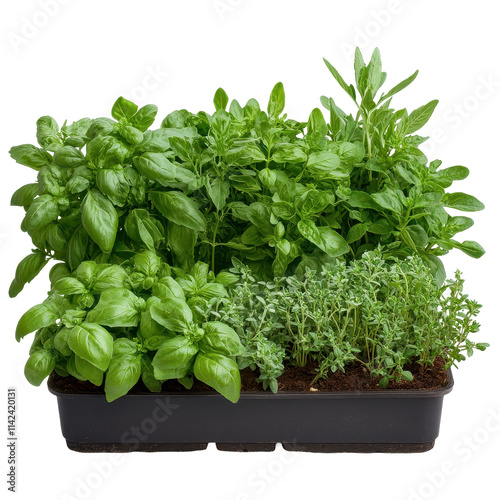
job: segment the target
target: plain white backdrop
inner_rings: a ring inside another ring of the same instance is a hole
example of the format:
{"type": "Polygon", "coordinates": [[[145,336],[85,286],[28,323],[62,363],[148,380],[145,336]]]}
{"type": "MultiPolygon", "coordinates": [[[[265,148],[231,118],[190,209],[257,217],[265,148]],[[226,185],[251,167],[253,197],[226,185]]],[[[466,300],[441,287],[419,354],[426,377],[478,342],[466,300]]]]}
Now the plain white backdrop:
{"type": "MultiPolygon", "coordinates": [[[[498,267],[500,175],[499,155],[500,67],[497,1],[417,0],[338,1],[256,0],[85,0],[20,0],[2,3],[0,21],[2,54],[0,156],[2,165],[0,235],[2,338],[1,342],[3,397],[0,435],[6,435],[6,387],[18,387],[19,468],[17,497],[22,499],[195,498],[234,500],[284,498],[367,498],[377,500],[494,498],[498,491],[498,452],[500,441],[500,401],[497,363],[499,358],[498,319],[500,275],[498,267]],[[60,432],[56,401],[44,386],[35,389],[26,382],[22,372],[31,340],[19,344],[13,339],[16,322],[25,310],[44,299],[48,288],[48,268],[13,301],[6,294],[18,261],[31,251],[30,238],[18,228],[24,211],[8,204],[16,188],[35,179],[34,171],[16,164],[7,156],[10,146],[35,142],[35,120],[48,113],[60,123],[85,117],[108,116],[114,100],[122,94],[142,104],[153,103],[159,105],[159,121],[173,109],[212,110],[213,93],[220,86],[242,103],[252,96],[265,104],[276,81],[284,82],[289,116],[305,121],[323,94],[336,97],[340,106],[352,110],[321,60],[327,57],[349,81],[353,81],[352,56],[355,45],[360,45],[367,59],[377,45],[381,50],[389,88],[420,68],[419,78],[392,103],[411,110],[437,97],[441,101],[434,116],[422,132],[432,137],[425,146],[429,159],[441,158],[445,166],[466,165],[472,170],[469,179],[456,187],[480,198],[488,208],[474,215],[476,222],[464,238],[478,240],[488,252],[478,261],[455,251],[444,259],[449,276],[458,267],[463,270],[469,294],[485,306],[480,316],[483,331],[475,338],[493,345],[486,353],[477,353],[455,372],[455,389],[445,400],[440,438],[431,452],[419,455],[342,455],[286,453],[279,446],[275,453],[235,454],[218,452],[212,444],[205,452],[113,455],[77,454],[68,450],[60,432]]],[[[7,448],[0,446],[1,492],[6,491],[7,448]]]]}

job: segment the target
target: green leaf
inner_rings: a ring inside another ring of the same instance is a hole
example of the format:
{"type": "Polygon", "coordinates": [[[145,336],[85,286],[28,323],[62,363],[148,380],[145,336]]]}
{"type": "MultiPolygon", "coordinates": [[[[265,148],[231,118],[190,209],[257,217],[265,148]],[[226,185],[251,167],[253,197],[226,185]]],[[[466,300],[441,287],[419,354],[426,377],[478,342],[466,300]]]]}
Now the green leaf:
{"type": "Polygon", "coordinates": [[[454,240],[449,240],[449,243],[456,248],[460,250],[469,256],[475,258],[479,258],[483,256],[485,252],[484,248],[478,243],[474,241],[467,240],[462,243],[460,243],[454,240]]]}
{"type": "Polygon", "coordinates": [[[394,87],[385,94],[384,93],[379,101],[379,103],[380,103],[388,99],[401,91],[411,84],[415,79],[419,72],[418,70],[409,77],[394,87]]]}
{"type": "Polygon", "coordinates": [[[75,168],[83,164],[85,161],[83,154],[75,148],[70,146],[63,146],[55,152],[54,157],[54,163],[59,166],[65,168],[75,168]]]}
{"type": "Polygon", "coordinates": [[[68,338],[72,328],[62,327],[57,333],[54,337],[54,346],[63,356],[68,357],[72,355],[73,353],[68,344],[68,338]]]}
{"type": "Polygon", "coordinates": [[[194,373],[197,379],[205,383],[216,390],[231,402],[236,403],[239,399],[240,395],[241,383],[240,372],[236,363],[231,359],[223,355],[215,353],[199,353],[195,361],[194,368],[194,373]]]}
{"type": "Polygon", "coordinates": [[[222,88],[218,88],[214,96],[213,102],[216,110],[217,111],[226,109],[229,101],[229,99],[226,93],[222,88]]]}
{"type": "Polygon", "coordinates": [[[456,233],[464,231],[472,227],[474,223],[473,219],[468,217],[458,216],[456,217],[450,217],[446,223],[444,228],[444,232],[450,236],[454,236],[456,233]]]}
{"type": "Polygon", "coordinates": [[[443,205],[447,207],[456,209],[458,210],[471,212],[483,210],[485,207],[483,203],[476,198],[474,196],[459,192],[454,193],[448,193],[444,195],[443,201],[443,205]]]}
{"type": "Polygon", "coordinates": [[[322,137],[328,133],[328,128],[323,114],[319,108],[314,108],[310,114],[308,122],[307,127],[308,134],[315,133],[322,137]]]}
{"type": "Polygon", "coordinates": [[[347,85],[346,83],[336,69],[325,59],[323,59],[328,69],[344,91],[353,99],[355,100],[356,98],[356,93],[354,87],[351,85],[347,85]]]}
{"type": "Polygon", "coordinates": [[[143,133],[134,127],[127,125],[121,125],[118,130],[122,138],[129,143],[133,145],[138,145],[142,143],[144,138],[143,133]]]}
{"type": "Polygon", "coordinates": [[[341,166],[340,158],[335,154],[328,151],[321,151],[310,154],[307,163],[307,168],[312,171],[329,175],[331,178],[338,179],[344,178],[348,176],[348,172],[340,168],[341,166]]]}
{"type": "Polygon", "coordinates": [[[247,166],[253,163],[258,163],[264,161],[266,158],[262,151],[260,149],[258,145],[254,143],[251,143],[241,147],[237,147],[230,149],[224,157],[224,159],[228,165],[247,166]]]}
{"type": "Polygon", "coordinates": [[[405,135],[409,135],[417,131],[425,125],[430,118],[434,111],[439,101],[438,100],[434,100],[422,106],[413,111],[407,118],[404,118],[401,122],[402,133],[405,135]]]}
{"type": "Polygon", "coordinates": [[[48,260],[44,253],[40,251],[35,251],[24,258],[17,266],[14,279],[9,289],[9,297],[15,297],[20,293],[26,284],[32,281],[40,272],[46,264],[48,260]]]}
{"type": "Polygon", "coordinates": [[[191,310],[185,301],[171,298],[173,299],[167,299],[161,302],[153,304],[150,309],[151,316],[156,322],[173,332],[182,333],[188,329],[193,320],[193,315],[191,310]]]}
{"type": "Polygon", "coordinates": [[[269,206],[264,203],[260,202],[254,202],[248,207],[247,214],[248,218],[257,228],[263,235],[273,234],[274,228],[270,221],[271,215],[271,211],[269,206]]]}
{"type": "Polygon", "coordinates": [[[373,97],[380,87],[383,81],[382,78],[382,66],[380,52],[378,48],[375,48],[372,54],[371,60],[367,67],[367,85],[371,90],[373,97]]]}
{"type": "Polygon", "coordinates": [[[68,241],[66,249],[66,259],[68,263],[71,270],[76,269],[82,262],[85,259],[89,240],[88,235],[84,228],[80,225],[73,233],[68,241]]]}
{"type": "Polygon", "coordinates": [[[129,277],[126,270],[122,266],[116,265],[111,265],[98,272],[92,282],[92,291],[94,292],[101,293],[110,288],[120,289],[125,288],[129,281],[129,277]]]}
{"type": "Polygon", "coordinates": [[[155,181],[164,186],[168,186],[177,181],[176,180],[177,168],[163,153],[148,153],[136,158],[134,162],[138,171],[147,178],[155,181]]]}
{"type": "Polygon", "coordinates": [[[111,201],[114,204],[121,207],[126,203],[130,189],[130,185],[126,179],[123,170],[101,169],[97,174],[96,178],[97,186],[101,192],[107,196],[111,201]]]}
{"type": "Polygon", "coordinates": [[[306,154],[299,146],[293,144],[284,143],[278,144],[275,148],[271,159],[277,163],[288,163],[305,162],[308,158],[306,154]]]}
{"type": "Polygon", "coordinates": [[[88,192],[83,202],[82,215],[82,224],[86,231],[92,239],[100,248],[103,253],[110,253],[113,248],[118,228],[118,215],[112,203],[103,195],[95,189],[88,192]]]}
{"type": "Polygon", "coordinates": [[[129,121],[132,126],[142,132],[144,132],[153,124],[158,111],[157,105],[148,104],[140,108],[137,112],[129,121]]]}
{"type": "Polygon", "coordinates": [[[150,195],[152,201],[157,210],[167,219],[178,225],[186,227],[195,231],[205,231],[206,227],[206,222],[204,217],[193,200],[181,192],[177,191],[171,191],[167,192],[151,192],[150,195]]]}
{"type": "Polygon", "coordinates": [[[200,342],[200,347],[203,352],[214,352],[229,356],[237,356],[243,352],[243,348],[238,335],[232,328],[225,324],[220,322],[207,322],[209,323],[204,323],[202,327],[205,333],[200,342]]]}
{"type": "Polygon", "coordinates": [[[49,376],[55,367],[56,359],[49,350],[39,349],[31,353],[25,366],[24,371],[25,376],[29,383],[35,386],[40,386],[44,379],[49,376]]]}
{"type": "Polygon", "coordinates": [[[184,292],[182,288],[176,280],[169,276],[168,276],[161,279],[158,283],[153,286],[153,294],[162,299],[176,299],[180,300],[185,301],[185,297],[184,292]]]}
{"type": "Polygon", "coordinates": [[[366,66],[364,62],[362,54],[359,48],[360,47],[356,47],[355,52],[354,66],[355,72],[355,78],[357,87],[361,94],[365,93],[364,92],[364,87],[361,82],[361,78],[364,70],[366,66]]]}
{"type": "MultiPolygon", "coordinates": [[[[170,339],[171,337],[163,335],[159,334],[161,335],[153,335],[146,338],[145,339],[142,344],[144,347],[150,351],[156,351],[162,346],[164,342],[170,339]]],[[[162,332],[165,330],[161,327],[160,327],[162,332]]]]}
{"type": "Polygon", "coordinates": [[[59,206],[55,198],[48,194],[43,194],[35,199],[27,210],[23,223],[23,227],[29,232],[33,231],[57,218],[59,214],[59,206]]]}
{"type": "Polygon", "coordinates": [[[386,219],[379,219],[369,225],[367,231],[374,234],[388,234],[395,230],[394,226],[386,219]]]}
{"type": "Polygon", "coordinates": [[[71,331],[68,337],[68,345],[73,352],[81,358],[87,361],[101,370],[105,371],[108,367],[113,353],[113,338],[109,332],[98,324],[93,323],[89,321],[74,327],[71,331]]]}
{"type": "Polygon", "coordinates": [[[20,145],[12,147],[9,152],[10,156],[18,163],[24,166],[27,166],[35,170],[39,170],[43,167],[50,164],[52,161],[51,155],[42,149],[29,144],[20,145]]]}
{"type": "Polygon", "coordinates": [[[134,263],[138,271],[148,276],[155,277],[159,269],[161,262],[161,258],[155,254],[157,253],[150,251],[142,251],[134,256],[134,263]]]}
{"type": "Polygon", "coordinates": [[[372,198],[368,193],[361,191],[352,191],[348,201],[351,206],[357,208],[368,208],[376,210],[379,210],[379,206],[372,198]]]}
{"type": "Polygon", "coordinates": [[[429,192],[418,196],[412,208],[431,207],[436,206],[441,202],[443,195],[438,192],[429,192]]]}
{"type": "Polygon", "coordinates": [[[36,136],[38,142],[41,147],[49,151],[55,151],[62,146],[62,141],[58,135],[59,127],[56,121],[52,117],[48,116],[43,116],[37,120],[36,124],[37,128],[36,136]]]}
{"type": "Polygon", "coordinates": [[[55,323],[58,318],[56,312],[45,303],[42,303],[34,306],[22,315],[17,325],[15,337],[17,341],[20,341],[23,337],[32,332],[51,325],[55,323]]]}
{"type": "Polygon", "coordinates": [[[191,229],[169,222],[167,229],[167,236],[168,244],[172,252],[174,258],[173,260],[175,265],[184,269],[189,269],[194,262],[194,250],[197,239],[197,233],[191,229]]]}
{"type": "Polygon", "coordinates": [[[142,371],[141,356],[137,355],[119,355],[112,358],[109,368],[106,374],[105,383],[106,401],[111,402],[128,393],[135,385],[139,380],[142,371]]]}
{"type": "Polygon", "coordinates": [[[435,284],[439,287],[443,284],[446,278],[446,271],[442,262],[436,255],[428,254],[420,254],[421,257],[430,269],[434,279],[435,284]]]}
{"type": "Polygon", "coordinates": [[[142,359],[143,365],[142,380],[145,386],[152,392],[161,392],[162,388],[162,382],[157,380],[154,376],[154,370],[150,359],[146,355],[142,359]]]}
{"type": "Polygon", "coordinates": [[[406,227],[406,230],[410,236],[413,242],[417,248],[424,248],[428,245],[429,240],[428,236],[424,228],[418,224],[414,224],[406,227]]]}
{"type": "Polygon", "coordinates": [[[114,119],[119,121],[119,120],[123,119],[127,120],[131,120],[137,111],[138,110],[138,106],[132,102],[128,100],[123,97],[119,97],[113,105],[111,113],[114,119]]]}
{"type": "Polygon", "coordinates": [[[113,347],[113,357],[116,357],[124,355],[129,355],[133,356],[138,354],[139,352],[138,348],[138,344],[134,341],[127,338],[119,338],[114,340],[113,347]]]}
{"type": "Polygon", "coordinates": [[[210,198],[214,204],[217,210],[222,210],[226,204],[226,201],[229,195],[230,187],[229,183],[219,178],[214,179],[214,180],[207,182],[206,186],[207,192],[210,198]]]}
{"type": "Polygon", "coordinates": [[[125,222],[124,227],[127,234],[132,240],[140,243],[144,243],[149,250],[154,251],[156,243],[162,240],[164,237],[159,227],[161,227],[156,219],[152,218],[147,210],[141,209],[136,209],[131,211],[125,222]]]}
{"type": "Polygon", "coordinates": [[[233,115],[237,120],[242,121],[244,120],[244,114],[243,109],[237,100],[232,100],[229,109],[229,113],[233,115]]]}
{"type": "Polygon", "coordinates": [[[185,377],[190,372],[193,358],[197,353],[198,349],[190,340],[183,336],[179,335],[164,342],[155,355],[152,361],[155,378],[159,380],[166,380],[185,377]]]}
{"type": "Polygon", "coordinates": [[[67,265],[64,263],[60,263],[56,264],[50,269],[49,274],[49,278],[51,285],[55,284],[58,280],[64,277],[68,277],[70,276],[70,272],[67,265]]]}
{"type": "Polygon", "coordinates": [[[432,174],[431,178],[440,185],[444,187],[449,187],[454,181],[461,180],[467,178],[470,172],[468,168],[463,166],[452,166],[438,171],[432,174]]]}
{"type": "Polygon", "coordinates": [[[403,212],[403,206],[399,198],[395,192],[387,190],[388,191],[377,193],[373,193],[371,196],[374,201],[382,208],[399,214],[403,212]]]}
{"type": "Polygon", "coordinates": [[[300,221],[297,226],[301,234],[307,239],[313,243],[330,256],[335,257],[339,256],[349,251],[349,246],[342,236],[329,227],[317,227],[312,221],[300,221]]]}
{"type": "Polygon", "coordinates": [[[98,386],[102,385],[103,380],[104,372],[91,363],[80,357],[75,354],[75,367],[77,371],[94,385],[98,386]]]}
{"type": "Polygon", "coordinates": [[[246,175],[230,175],[229,179],[231,183],[231,186],[240,191],[248,193],[253,193],[257,192],[261,190],[261,186],[258,181],[254,176],[246,175]]]}
{"type": "Polygon", "coordinates": [[[269,116],[277,118],[280,116],[284,109],[285,105],[285,94],[283,85],[280,81],[274,87],[271,93],[267,109],[269,116]]]}
{"type": "Polygon", "coordinates": [[[363,237],[367,230],[367,225],[362,223],[357,223],[359,224],[356,224],[350,228],[346,237],[346,241],[349,245],[350,244],[359,240],[363,237]]]}
{"type": "Polygon", "coordinates": [[[38,183],[31,183],[23,186],[16,190],[13,195],[10,202],[11,206],[20,206],[27,207],[31,204],[38,193],[38,183]]]}
{"type": "Polygon", "coordinates": [[[85,285],[75,278],[71,277],[64,277],[56,282],[52,287],[52,291],[57,294],[62,295],[69,295],[86,293],[86,289],[85,285]]]}
{"type": "Polygon", "coordinates": [[[134,293],[127,289],[108,288],[102,292],[97,306],[88,313],[87,318],[89,322],[111,327],[136,327],[139,323],[141,313],[139,299],[134,293]]]}

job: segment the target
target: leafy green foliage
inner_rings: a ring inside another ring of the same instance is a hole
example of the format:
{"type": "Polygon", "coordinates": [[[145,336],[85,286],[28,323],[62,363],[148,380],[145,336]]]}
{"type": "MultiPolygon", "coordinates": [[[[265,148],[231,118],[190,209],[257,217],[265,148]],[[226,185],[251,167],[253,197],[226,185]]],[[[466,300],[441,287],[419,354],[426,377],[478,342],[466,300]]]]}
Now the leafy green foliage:
{"type": "Polygon", "coordinates": [[[241,281],[230,290],[230,295],[218,309],[217,315],[240,335],[246,352],[238,358],[240,368],[248,366],[260,372],[259,379],[267,387],[277,391],[277,379],[282,373],[285,365],[306,366],[309,362],[316,367],[317,377],[326,377],[331,371],[344,370],[346,365],[358,361],[375,377],[381,377],[382,386],[393,378],[411,380],[412,376],[404,367],[414,361],[426,365],[433,364],[437,356],[442,356],[449,366],[465,359],[464,353],[471,357],[474,349],[484,350],[488,345],[474,342],[467,337],[480,329],[474,318],[482,307],[463,293],[463,280],[458,271],[454,280],[450,280],[440,287],[436,285],[429,269],[418,256],[412,256],[403,261],[383,257],[382,252],[378,249],[364,254],[362,258],[347,265],[339,262],[325,265],[318,271],[309,269],[300,277],[277,278],[271,282],[257,281],[248,268],[237,261],[235,270],[241,274],[241,281]]]}
{"type": "MultiPolygon", "coordinates": [[[[440,160],[429,162],[418,146],[426,139],[414,134],[428,122],[438,102],[434,100],[410,112],[391,108],[391,99],[415,79],[417,72],[385,93],[380,92],[386,78],[377,49],[367,65],[358,49],[354,61],[355,85],[347,83],[327,60],[327,69],[356,105],[354,117],[339,109],[333,98],[321,97],[328,119],[318,107],[312,110],[306,122],[290,119],[285,113],[285,90],[281,81],[273,88],[265,111],[254,98],[242,105],[219,87],[214,96],[215,113],[177,110],[165,117],[159,128],[152,129],[158,110],[153,104],[140,107],[121,96],[113,105],[110,118],[84,119],[60,126],[48,115],[36,122],[37,146],[24,144],[10,149],[13,160],[38,172],[36,181],[21,187],[12,195],[11,204],[26,211],[20,228],[31,237],[35,249],[18,264],[8,293],[14,298],[51,261],[55,262],[50,272],[52,288],[48,299],[23,314],[16,331],[17,340],[37,331],[26,371],[28,379],[37,385],[52,370],[100,385],[104,379],[109,401],[125,394],[140,378],[152,390],[160,390],[163,379],[177,378],[188,388],[194,375],[236,402],[240,384],[236,366],[258,368],[264,387],[277,391],[277,378],[289,353],[290,337],[276,342],[271,332],[281,319],[265,320],[251,337],[235,334],[230,319],[222,320],[218,308],[228,300],[228,290],[239,278],[227,271],[235,258],[250,270],[252,279],[268,284],[285,276],[292,280],[323,273],[331,263],[353,270],[364,254],[382,246],[385,259],[419,257],[439,286],[446,276],[440,257],[455,248],[477,259],[485,252],[477,242],[457,240],[457,234],[473,226],[472,218],[450,214],[447,209],[472,212],[485,208],[473,195],[447,191],[455,181],[465,180],[470,171],[464,166],[441,167],[440,160]],[[247,350],[241,351],[240,336],[247,350]]],[[[301,364],[309,355],[305,345],[291,359],[301,364]]],[[[397,364],[370,368],[396,374],[402,363],[397,364]]],[[[282,309],[268,308],[263,317],[282,309]]],[[[317,342],[331,342],[319,336],[317,342]]]]}
{"type": "Polygon", "coordinates": [[[354,117],[341,110],[330,97],[320,99],[331,115],[328,124],[319,109],[314,109],[306,123],[291,120],[284,114],[285,92],[281,82],[272,89],[266,113],[253,98],[243,107],[236,101],[231,102],[222,88],[214,96],[215,114],[175,111],[164,118],[161,129],[149,130],[158,109],[152,105],[139,107],[120,97],[111,110],[113,118],[83,119],[60,128],[51,117],[41,117],[36,128],[41,149],[27,144],[11,148],[13,159],[38,171],[38,182],[21,187],[14,195],[11,203],[26,208],[22,229],[30,234],[39,254],[22,264],[9,292],[14,297],[50,259],[66,262],[72,271],[85,259],[119,264],[141,249],[161,252],[169,264],[187,269],[197,261],[210,262],[213,272],[229,268],[232,256],[240,259],[263,279],[292,273],[314,260],[317,267],[342,254],[348,261],[383,243],[397,257],[419,254],[428,263],[455,247],[476,258],[484,252],[478,243],[451,241],[446,208],[468,211],[482,210],[483,204],[471,195],[444,192],[455,181],[464,179],[470,171],[461,165],[442,169],[439,160],[429,163],[418,147],[425,139],[414,134],[428,121],[438,101],[433,101],[411,112],[390,108],[392,97],[412,82],[416,74],[377,97],[386,77],[381,68],[380,53],[376,50],[367,66],[358,50],[355,59],[356,86],[347,84],[331,64],[325,61],[334,78],[355,102],[358,111],[354,117]]]}
{"type": "Polygon", "coordinates": [[[211,310],[214,303],[228,295],[224,283],[231,284],[237,277],[227,272],[215,276],[204,263],[196,263],[188,273],[179,268],[172,268],[153,252],[146,250],[119,265],[84,261],[69,277],[54,273],[51,291],[47,300],[26,312],[19,322],[16,334],[18,340],[36,330],[31,354],[25,370],[28,381],[38,386],[54,368],[60,373],[69,373],[79,379],[101,385],[103,381],[107,399],[112,401],[126,394],[141,378],[150,390],[160,391],[162,382],[171,379],[183,380],[194,375],[235,403],[239,398],[240,384],[239,371],[234,358],[243,351],[239,336],[231,327],[219,321],[205,321],[204,309],[211,310]]]}

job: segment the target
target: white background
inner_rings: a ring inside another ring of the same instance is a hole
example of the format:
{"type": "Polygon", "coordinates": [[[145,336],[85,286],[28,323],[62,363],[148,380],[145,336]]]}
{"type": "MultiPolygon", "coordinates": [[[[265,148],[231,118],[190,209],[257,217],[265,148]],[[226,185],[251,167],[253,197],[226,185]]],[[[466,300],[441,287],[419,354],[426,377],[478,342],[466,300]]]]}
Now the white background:
{"type": "MultiPolygon", "coordinates": [[[[176,498],[235,499],[308,498],[433,499],[498,498],[498,447],[500,443],[500,405],[497,362],[500,356],[497,313],[499,306],[498,230],[500,168],[498,160],[500,81],[497,1],[415,0],[349,1],[165,0],[44,0],[25,0],[2,2],[0,48],[2,52],[0,157],[2,162],[0,240],[2,334],[2,380],[4,387],[15,386],[19,392],[19,454],[18,499],[119,498],[176,498]],[[445,261],[449,276],[457,266],[463,270],[470,295],[484,305],[481,315],[482,331],[476,339],[493,344],[487,352],[476,354],[455,372],[455,389],[445,400],[440,438],[431,452],[419,455],[366,455],[288,454],[279,448],[275,453],[236,454],[217,452],[213,443],[206,452],[166,454],[90,455],[68,451],[60,432],[56,401],[44,386],[35,389],[25,381],[22,371],[31,340],[17,344],[14,339],[15,323],[25,310],[44,299],[48,286],[48,268],[14,301],[7,298],[7,289],[18,261],[31,251],[30,238],[19,230],[23,209],[8,206],[11,194],[19,186],[35,180],[35,171],[15,164],[6,153],[12,145],[35,142],[35,120],[48,113],[60,123],[84,117],[108,116],[115,98],[123,94],[143,104],[151,102],[160,106],[159,120],[173,109],[212,110],[212,95],[220,85],[241,103],[253,96],[265,104],[275,82],[284,82],[289,116],[305,120],[322,94],[331,95],[350,111],[349,103],[322,63],[322,56],[330,60],[349,81],[353,81],[352,50],[357,43],[368,58],[374,46],[380,47],[389,88],[419,68],[418,80],[392,103],[411,110],[437,97],[441,104],[423,132],[434,137],[427,145],[430,159],[441,158],[446,166],[465,164],[472,172],[462,189],[480,198],[488,208],[474,216],[477,222],[464,239],[478,239],[488,252],[479,262],[455,250],[445,261]],[[491,425],[491,415],[497,415],[496,427],[491,425]]],[[[0,446],[1,489],[6,492],[7,448],[0,446]]]]}

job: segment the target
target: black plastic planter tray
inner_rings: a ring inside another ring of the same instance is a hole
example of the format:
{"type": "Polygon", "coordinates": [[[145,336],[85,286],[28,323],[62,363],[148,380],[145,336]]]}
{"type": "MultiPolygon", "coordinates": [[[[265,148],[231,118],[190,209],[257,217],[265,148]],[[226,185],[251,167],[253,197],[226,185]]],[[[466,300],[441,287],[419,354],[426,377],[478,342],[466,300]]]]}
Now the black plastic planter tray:
{"type": "Polygon", "coordinates": [[[281,392],[274,394],[267,392],[242,392],[239,402],[235,405],[216,393],[163,393],[129,394],[111,403],[106,402],[104,395],[62,392],[54,388],[49,379],[49,390],[57,396],[63,435],[70,449],[82,452],[179,451],[201,450],[206,448],[209,442],[215,442],[219,450],[232,451],[272,451],[277,443],[282,443],[285,450],[319,452],[376,452],[399,453],[423,452],[431,449],[439,433],[443,397],[453,389],[453,377],[448,371],[448,382],[445,387],[431,390],[401,390],[345,392],[281,392]]]}

